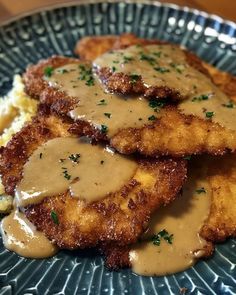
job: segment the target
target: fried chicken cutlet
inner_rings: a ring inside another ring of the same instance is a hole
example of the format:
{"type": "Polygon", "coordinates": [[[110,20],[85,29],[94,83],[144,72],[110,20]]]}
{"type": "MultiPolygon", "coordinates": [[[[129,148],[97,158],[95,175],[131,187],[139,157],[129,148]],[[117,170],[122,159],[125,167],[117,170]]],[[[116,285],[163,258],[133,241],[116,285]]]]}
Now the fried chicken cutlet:
{"type": "Polygon", "coordinates": [[[213,123],[211,119],[201,119],[191,115],[182,114],[173,106],[168,106],[164,107],[165,103],[161,103],[155,100],[138,99],[135,97],[125,98],[108,93],[105,93],[101,85],[92,74],[91,66],[87,62],[83,62],[79,60],[62,57],[53,57],[28,68],[24,76],[24,80],[26,88],[26,92],[33,97],[50,106],[55,113],[64,116],[69,114],[76,122],[72,129],[75,134],[79,135],[83,134],[91,137],[97,141],[102,140],[108,142],[121,153],[128,154],[136,152],[152,156],[170,155],[179,157],[194,154],[206,153],[213,154],[221,154],[229,150],[235,150],[236,146],[236,132],[228,129],[216,123],[213,123]],[[68,79],[65,84],[62,79],[68,79]],[[113,127],[113,133],[109,132],[113,127]],[[188,140],[193,137],[195,140],[188,140]],[[46,72],[49,71],[50,75],[46,72]]]}
{"type": "MultiPolygon", "coordinates": [[[[72,249],[90,247],[94,247],[102,243],[104,244],[114,242],[118,245],[124,245],[135,242],[145,229],[149,220],[150,214],[159,207],[172,201],[178,194],[185,180],[186,174],[186,161],[179,159],[146,159],[137,158],[137,167],[132,178],[128,181],[116,192],[105,195],[103,199],[87,204],[84,200],[73,198],[68,190],[53,196],[46,197],[37,204],[26,205],[21,209],[30,221],[52,241],[61,248],[72,249]],[[51,215],[52,211],[57,213],[58,222],[55,223],[51,215]]],[[[5,148],[1,148],[0,165],[0,171],[5,189],[8,194],[14,195],[18,185],[24,177],[22,174],[25,166],[34,152],[42,145],[56,138],[67,138],[72,136],[70,132],[71,120],[67,119],[61,120],[60,118],[47,114],[45,106],[41,106],[38,115],[19,132],[15,135],[5,148]]],[[[40,153],[38,158],[44,157],[44,153],[40,153]]],[[[67,171],[64,175],[69,180],[67,171]]],[[[65,165],[64,158],[61,165],[65,165]]],[[[47,173],[43,171],[40,173],[47,173]]]]}

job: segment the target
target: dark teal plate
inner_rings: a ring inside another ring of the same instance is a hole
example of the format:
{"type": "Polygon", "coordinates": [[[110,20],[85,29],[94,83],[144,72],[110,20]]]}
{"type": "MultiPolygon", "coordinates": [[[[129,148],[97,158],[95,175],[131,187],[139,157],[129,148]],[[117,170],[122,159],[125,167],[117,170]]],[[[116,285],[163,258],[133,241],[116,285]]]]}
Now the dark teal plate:
{"type": "MultiPolygon", "coordinates": [[[[0,27],[0,95],[4,94],[11,88],[12,78],[14,74],[23,72],[27,64],[36,62],[53,54],[73,55],[73,49],[77,40],[86,35],[117,34],[124,32],[132,32],[141,37],[156,38],[181,44],[194,51],[205,60],[224,70],[236,74],[236,24],[225,21],[216,16],[211,16],[205,13],[172,5],[140,3],[114,3],[109,2],[93,4],[87,0],[87,4],[74,5],[41,12],[25,17],[0,27]]],[[[104,267],[102,258],[90,253],[77,252],[73,253],[63,251],[53,258],[45,260],[29,260],[18,256],[4,249],[0,239],[0,294],[104,294],[114,295],[123,294],[162,294],[180,294],[180,288],[187,288],[186,294],[236,294],[236,241],[232,240],[217,246],[214,256],[207,261],[201,261],[194,267],[184,272],[164,277],[143,277],[133,274],[131,270],[123,270],[119,272],[110,272],[104,267]]]]}

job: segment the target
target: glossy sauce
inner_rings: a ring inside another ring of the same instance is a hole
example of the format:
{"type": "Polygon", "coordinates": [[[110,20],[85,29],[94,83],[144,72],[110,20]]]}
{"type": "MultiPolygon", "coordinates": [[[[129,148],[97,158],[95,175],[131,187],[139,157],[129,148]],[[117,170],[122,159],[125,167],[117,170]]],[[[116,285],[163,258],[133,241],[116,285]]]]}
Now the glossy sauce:
{"type": "Polygon", "coordinates": [[[202,170],[196,171],[193,169],[190,173],[188,180],[183,189],[183,194],[170,205],[158,211],[156,215],[151,220],[150,227],[143,237],[143,242],[136,244],[130,252],[130,259],[132,266],[132,270],[139,275],[155,275],[159,276],[164,275],[171,274],[182,271],[192,266],[202,256],[204,256],[204,248],[208,243],[198,235],[200,230],[209,213],[211,198],[211,190],[202,170]],[[159,246],[153,244],[150,237],[165,229],[169,235],[173,233],[172,244],[161,238],[159,246]],[[204,187],[204,193],[202,190],[204,187]]]}
{"type": "Polygon", "coordinates": [[[89,80],[92,76],[88,75],[84,80],[84,70],[82,71],[79,64],[70,64],[56,69],[55,69],[52,76],[47,80],[51,85],[65,92],[70,96],[78,99],[78,104],[76,108],[70,112],[70,116],[74,119],[78,119],[88,121],[96,127],[99,128],[103,125],[107,127],[106,134],[107,132],[108,137],[114,135],[121,129],[131,127],[140,127],[147,123],[153,123],[149,118],[153,115],[157,116],[157,112],[149,106],[149,102],[145,98],[135,97],[126,97],[115,95],[110,93],[106,93],[101,84],[95,77],[91,80],[93,81],[89,86],[89,80]]]}
{"type": "Polygon", "coordinates": [[[205,119],[209,119],[220,124],[225,127],[234,130],[236,129],[236,108],[225,94],[215,86],[209,78],[188,64],[186,58],[184,51],[177,47],[172,45],[150,45],[145,47],[137,46],[132,46],[126,49],[113,51],[106,53],[94,61],[94,65],[98,68],[105,67],[116,67],[116,72],[123,72],[127,74],[134,74],[141,75],[144,83],[147,87],[152,86],[165,86],[177,90],[186,100],[180,103],[178,107],[184,114],[192,114],[205,119]],[[211,111],[214,114],[211,116],[211,111]]]}
{"type": "Polygon", "coordinates": [[[56,254],[58,250],[56,246],[51,243],[44,235],[42,232],[37,231],[33,224],[28,221],[24,214],[15,209],[11,214],[3,218],[0,225],[0,230],[2,235],[3,241],[4,246],[9,250],[14,252],[21,256],[29,258],[45,258],[50,257],[56,254]]]}
{"type": "Polygon", "coordinates": [[[88,203],[102,199],[108,194],[115,192],[121,189],[123,185],[133,177],[136,171],[137,163],[129,158],[122,156],[107,148],[93,145],[81,139],[66,137],[68,138],[57,138],[50,140],[38,148],[31,156],[23,169],[23,177],[21,181],[17,186],[16,191],[16,197],[18,206],[24,206],[42,201],[45,197],[57,195],[63,193],[69,189],[73,197],[85,200],[88,203]]]}

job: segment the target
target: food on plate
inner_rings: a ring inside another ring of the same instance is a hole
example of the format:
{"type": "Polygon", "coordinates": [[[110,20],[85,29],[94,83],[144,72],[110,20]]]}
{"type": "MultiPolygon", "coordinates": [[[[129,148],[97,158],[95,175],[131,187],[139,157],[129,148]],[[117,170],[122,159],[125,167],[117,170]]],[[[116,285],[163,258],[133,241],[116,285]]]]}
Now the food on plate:
{"type": "Polygon", "coordinates": [[[235,178],[236,172],[235,159],[235,155],[227,155],[220,157],[215,157],[203,156],[194,158],[190,162],[187,181],[183,188],[183,195],[161,210],[159,208],[159,214],[152,217],[148,230],[142,237],[142,241],[131,246],[122,247],[108,246],[104,246],[101,250],[105,257],[107,266],[112,269],[118,269],[122,267],[132,267],[135,272],[145,275],[158,275],[176,272],[186,268],[186,263],[190,266],[196,259],[208,257],[212,254],[214,243],[225,241],[228,237],[236,237],[236,226],[235,219],[236,213],[235,200],[236,196],[235,191],[235,178]],[[196,239],[203,247],[200,251],[190,252],[188,247],[193,247],[192,241],[196,243],[196,239]],[[171,256],[179,257],[184,256],[184,259],[175,259],[171,256]],[[174,241],[168,240],[171,234],[174,241]],[[178,243],[182,243],[180,247],[176,247],[178,243]],[[168,232],[162,231],[168,228],[168,232]]]}
{"type": "Polygon", "coordinates": [[[134,159],[125,157],[105,148],[85,142],[74,137],[69,133],[70,123],[53,116],[44,114],[42,109],[36,118],[19,131],[2,151],[0,163],[0,170],[5,188],[7,193],[15,195],[16,204],[22,209],[29,220],[52,241],[61,248],[71,249],[97,246],[100,242],[105,243],[115,242],[120,245],[135,242],[146,227],[151,213],[161,205],[170,203],[178,194],[184,182],[186,173],[186,165],[185,160],[163,159],[134,159]],[[52,216],[52,211],[56,215],[57,223],[52,216]]]}
{"type": "MultiPolygon", "coordinates": [[[[236,147],[236,132],[231,128],[236,126],[235,110],[224,107],[220,104],[221,112],[217,112],[213,118],[208,111],[203,112],[200,105],[206,101],[190,101],[190,106],[184,101],[179,107],[185,111],[178,110],[175,106],[165,106],[165,102],[161,102],[140,97],[128,97],[106,92],[97,78],[93,75],[91,67],[88,63],[74,59],[57,56],[40,62],[36,65],[28,67],[24,79],[27,93],[48,105],[59,115],[67,115],[77,122],[73,129],[76,135],[87,135],[98,141],[107,141],[120,152],[126,154],[137,152],[145,155],[154,156],[162,155],[183,156],[202,153],[217,154],[222,154],[228,150],[234,151],[236,147]],[[192,115],[192,110],[200,114],[201,118],[192,115]],[[221,127],[221,121],[230,123],[221,127]],[[192,136],[196,137],[194,141],[188,140],[192,136]]],[[[227,98],[224,103],[229,103],[227,98]]]]}
{"type": "MultiPolygon", "coordinates": [[[[5,146],[14,134],[20,130],[26,121],[30,121],[32,116],[35,114],[38,102],[35,100],[30,98],[24,91],[24,85],[22,79],[19,75],[15,75],[13,83],[13,87],[9,94],[5,97],[0,98],[0,146],[5,146]]],[[[5,194],[4,188],[1,182],[1,176],[0,178],[0,213],[5,213],[9,212],[12,208],[12,197],[5,194]]]]}
{"type": "Polygon", "coordinates": [[[56,253],[58,248],[71,249],[96,247],[105,256],[106,264],[111,270],[129,266],[139,275],[163,275],[175,273],[189,268],[200,258],[207,258],[214,252],[214,243],[236,236],[236,212],[234,191],[236,135],[235,78],[214,68],[180,47],[156,40],[141,39],[129,33],[119,36],[108,36],[86,37],[77,44],[75,51],[81,58],[54,56],[28,67],[23,77],[27,97],[34,98],[35,105],[39,101],[36,116],[19,130],[0,152],[0,173],[6,194],[14,198],[14,211],[2,220],[1,227],[5,247],[23,256],[32,257],[49,257],[56,253]],[[14,239],[8,239],[11,234],[19,242],[23,236],[24,247],[16,246],[14,239]],[[32,237],[27,243],[29,229],[33,231],[32,237]]]}

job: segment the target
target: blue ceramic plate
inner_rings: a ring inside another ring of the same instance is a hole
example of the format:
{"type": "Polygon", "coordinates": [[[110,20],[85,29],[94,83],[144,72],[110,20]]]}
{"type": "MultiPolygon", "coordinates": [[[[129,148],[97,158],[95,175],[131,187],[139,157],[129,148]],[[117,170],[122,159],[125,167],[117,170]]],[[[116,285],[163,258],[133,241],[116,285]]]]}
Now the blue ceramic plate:
{"type": "MultiPolygon", "coordinates": [[[[147,2],[139,3],[130,2],[124,3],[113,2],[93,3],[87,1],[87,3],[73,4],[51,10],[40,12],[20,19],[0,27],[0,95],[5,94],[11,87],[12,78],[14,74],[23,72],[27,64],[36,62],[53,54],[73,55],[73,49],[77,40],[86,35],[119,34],[123,32],[132,32],[141,37],[156,38],[181,44],[195,52],[205,60],[224,70],[236,74],[236,24],[225,21],[218,17],[209,15],[200,11],[182,8],[170,4],[164,5],[157,2],[151,4],[147,2]]],[[[123,270],[119,272],[110,272],[104,267],[102,258],[88,252],[72,252],[62,251],[55,257],[45,260],[29,260],[18,256],[4,249],[0,239],[0,294],[107,294],[111,295],[128,294],[180,294],[180,288],[187,288],[186,294],[236,294],[236,240],[230,240],[226,243],[217,246],[214,256],[207,261],[201,261],[194,267],[184,272],[164,277],[143,277],[133,274],[131,270],[123,270]]]]}

